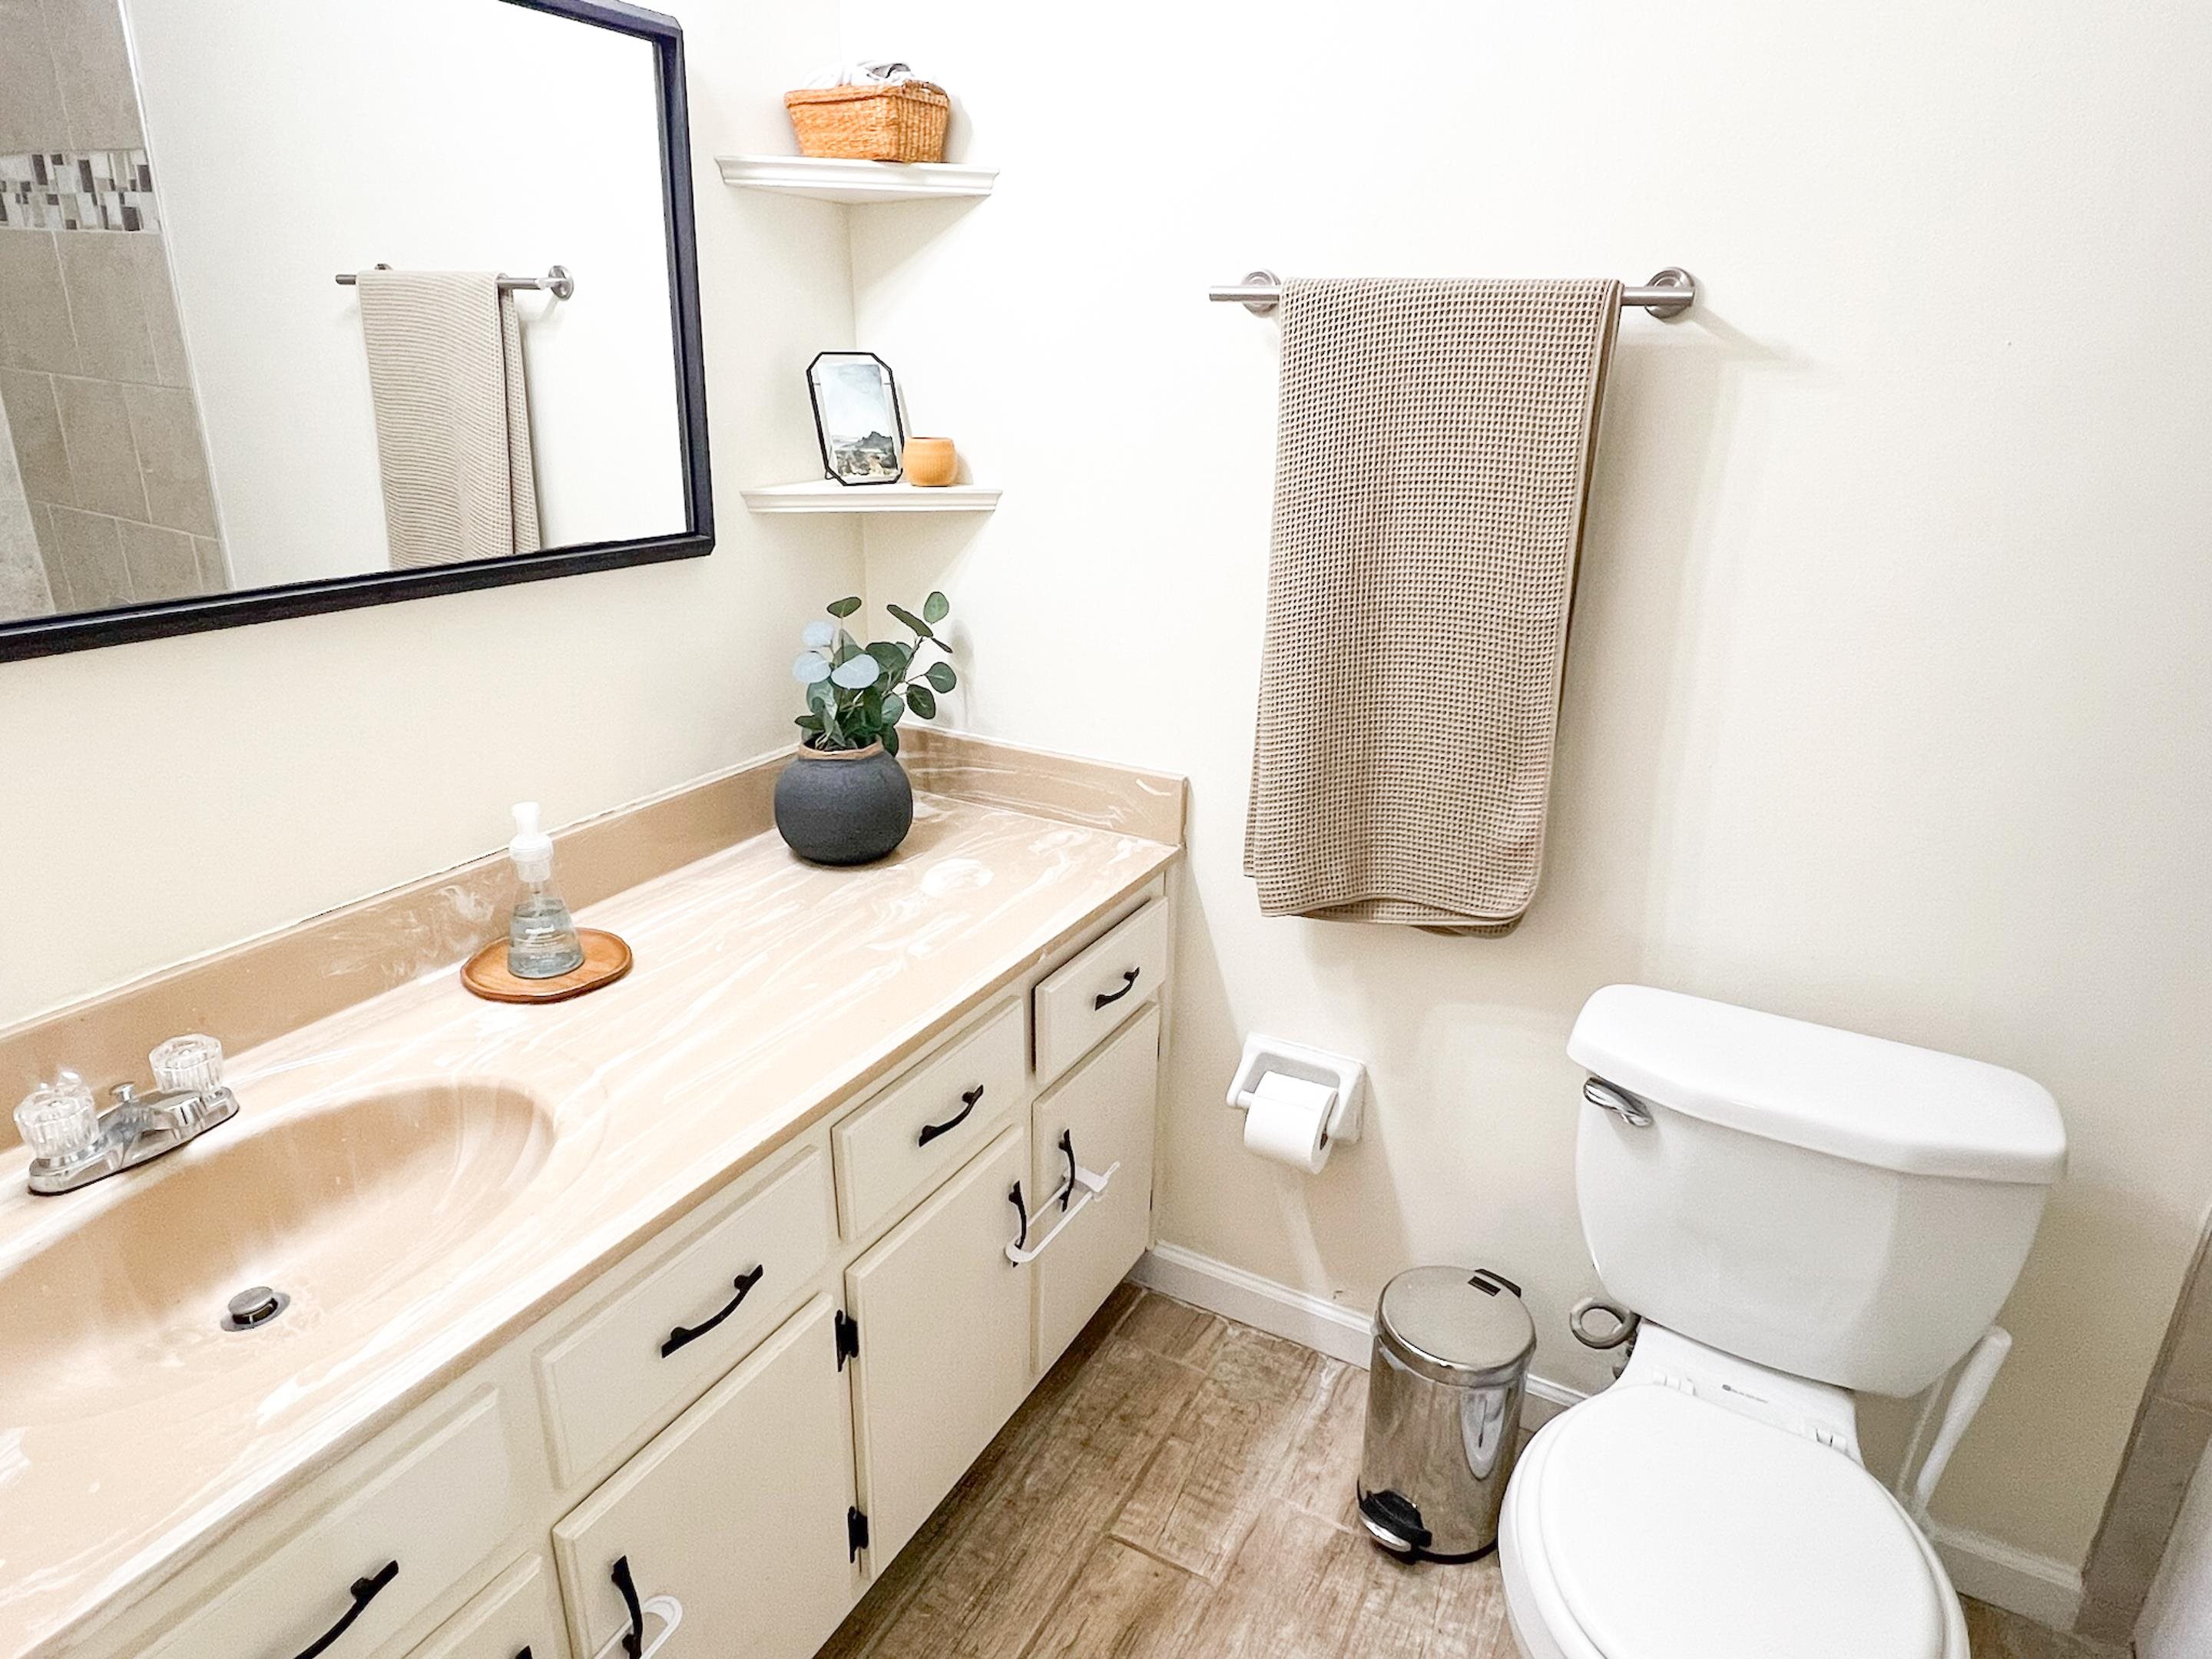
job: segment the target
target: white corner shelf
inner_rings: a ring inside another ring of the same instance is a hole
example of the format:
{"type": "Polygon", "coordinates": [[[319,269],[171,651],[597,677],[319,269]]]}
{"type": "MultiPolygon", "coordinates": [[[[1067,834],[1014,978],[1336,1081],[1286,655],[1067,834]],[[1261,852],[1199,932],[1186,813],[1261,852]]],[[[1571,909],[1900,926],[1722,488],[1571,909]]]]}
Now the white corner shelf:
{"type": "Polygon", "coordinates": [[[992,193],[997,169],[944,163],[902,163],[781,155],[726,155],[716,158],[724,183],[730,186],[851,204],[986,197],[992,193]]]}
{"type": "Polygon", "coordinates": [[[744,489],[739,492],[747,507],[756,514],[891,514],[987,513],[995,510],[1002,491],[967,483],[924,489],[902,483],[884,485],[847,486],[827,480],[744,489]]]}

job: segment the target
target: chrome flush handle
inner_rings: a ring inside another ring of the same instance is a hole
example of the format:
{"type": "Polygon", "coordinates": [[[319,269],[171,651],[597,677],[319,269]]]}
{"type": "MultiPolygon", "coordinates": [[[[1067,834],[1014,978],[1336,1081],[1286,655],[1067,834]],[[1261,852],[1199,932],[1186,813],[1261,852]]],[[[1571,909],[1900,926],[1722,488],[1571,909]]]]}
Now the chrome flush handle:
{"type": "Polygon", "coordinates": [[[1633,1096],[1600,1079],[1593,1077],[1586,1080],[1583,1091],[1584,1098],[1591,1103],[1613,1114],[1632,1127],[1643,1128],[1651,1127],[1653,1119],[1648,1109],[1633,1096]]]}

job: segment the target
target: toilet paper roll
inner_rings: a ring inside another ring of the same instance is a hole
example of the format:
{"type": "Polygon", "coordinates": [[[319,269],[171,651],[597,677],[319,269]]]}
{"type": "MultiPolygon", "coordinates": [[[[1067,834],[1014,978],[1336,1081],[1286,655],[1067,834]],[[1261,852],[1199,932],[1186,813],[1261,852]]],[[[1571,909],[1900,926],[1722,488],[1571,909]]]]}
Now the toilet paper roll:
{"type": "Polygon", "coordinates": [[[1243,1098],[1247,1109],[1243,1143],[1249,1152],[1309,1173],[1318,1173],[1327,1163],[1332,1149],[1325,1139],[1328,1115],[1336,1100],[1336,1091],[1323,1085],[1269,1071],[1243,1098]]]}

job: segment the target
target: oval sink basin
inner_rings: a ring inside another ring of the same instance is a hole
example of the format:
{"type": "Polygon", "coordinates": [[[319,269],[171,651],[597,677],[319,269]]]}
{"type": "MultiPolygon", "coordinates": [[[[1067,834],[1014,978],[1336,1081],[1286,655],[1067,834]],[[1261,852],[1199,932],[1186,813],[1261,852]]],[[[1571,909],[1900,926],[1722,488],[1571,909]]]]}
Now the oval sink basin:
{"type": "Polygon", "coordinates": [[[240,1115],[175,1153],[76,1193],[37,1200],[39,1204],[83,1206],[17,1260],[0,1263],[0,1370],[11,1422],[55,1423],[131,1407],[209,1383],[243,1383],[245,1372],[307,1367],[331,1338],[358,1335],[362,1320],[392,1317],[394,1292],[424,1272],[465,1273],[471,1241],[493,1224],[544,1164],[555,1144],[553,1113],[526,1090],[497,1079],[463,1078],[402,1083],[285,1110],[257,1125],[251,1091],[242,1091],[240,1115]],[[271,1285],[290,1299],[283,1314],[247,1331],[226,1330],[222,1322],[230,1297],[254,1285],[271,1285]]]}

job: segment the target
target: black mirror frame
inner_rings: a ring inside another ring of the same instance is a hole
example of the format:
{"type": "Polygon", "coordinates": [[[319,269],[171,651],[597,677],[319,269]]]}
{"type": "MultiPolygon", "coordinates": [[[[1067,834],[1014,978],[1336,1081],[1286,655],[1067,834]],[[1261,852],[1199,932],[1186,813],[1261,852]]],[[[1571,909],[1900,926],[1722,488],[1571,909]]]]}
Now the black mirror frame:
{"type": "Polygon", "coordinates": [[[676,535],[578,544],[542,552],[417,569],[376,572],[72,615],[0,623],[0,662],[196,632],[706,555],[714,544],[683,34],[677,19],[615,0],[501,0],[643,40],[653,47],[659,92],[659,137],[687,528],[676,535]]]}

